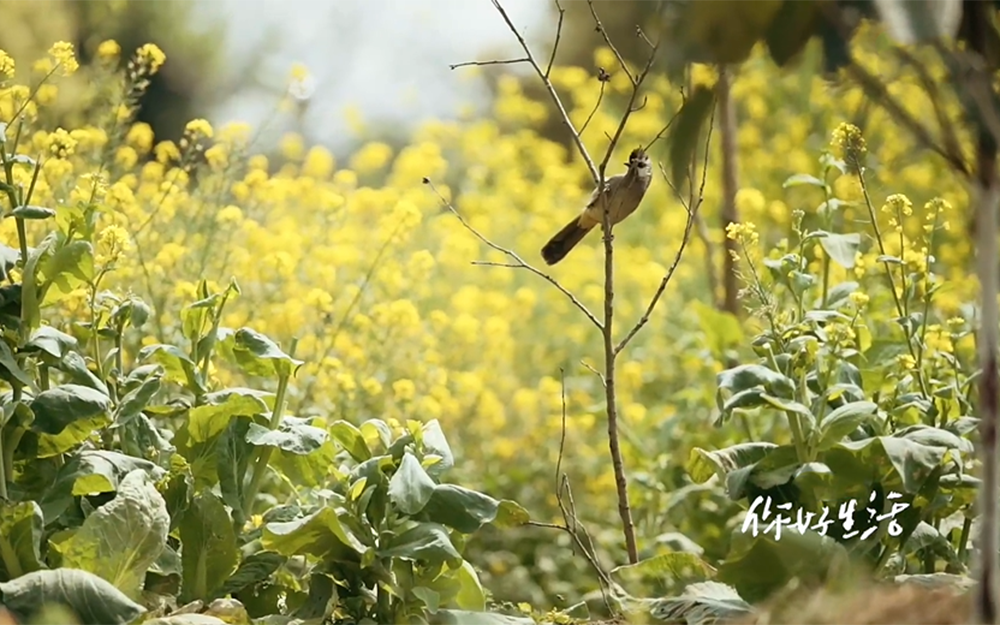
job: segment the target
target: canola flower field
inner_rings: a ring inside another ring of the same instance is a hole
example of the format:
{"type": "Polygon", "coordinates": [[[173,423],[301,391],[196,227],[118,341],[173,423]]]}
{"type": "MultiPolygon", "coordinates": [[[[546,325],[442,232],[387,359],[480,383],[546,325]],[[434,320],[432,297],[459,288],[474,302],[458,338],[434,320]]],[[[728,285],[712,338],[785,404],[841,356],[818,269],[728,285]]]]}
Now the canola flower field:
{"type": "MultiPolygon", "coordinates": [[[[585,168],[574,150],[540,137],[537,128],[553,112],[548,102],[529,100],[514,77],[502,74],[490,116],[427,122],[399,149],[369,141],[343,160],[293,134],[282,138],[279,154],[255,152],[255,129],[238,122],[215,128],[203,118],[190,121],[179,143],[154,138],[148,125],[133,122],[136,104],[151,76],[170,60],[152,43],[132,53],[106,40],[90,65],[79,66],[71,45],[57,42],[44,59],[12,59],[0,50],[0,118],[7,149],[34,159],[6,167],[5,189],[31,189],[31,205],[53,209],[49,219],[3,219],[0,240],[11,250],[36,247],[53,230],[91,242],[93,257],[46,292],[40,312],[44,323],[78,337],[93,374],[138,367],[151,345],[182,344],[189,335],[187,307],[213,293],[224,294],[218,328],[253,328],[303,364],[279,391],[286,412],[332,433],[334,422],[382,419],[395,433],[437,420],[455,457],[449,481],[519,505],[538,523],[561,523],[553,475],[559,462],[573,487],[576,508],[608,566],[625,564],[600,381],[584,364],[601,369],[601,336],[561,293],[527,271],[475,264],[508,261],[466,230],[422,179],[427,177],[473,228],[539,267],[542,244],[578,210],[590,192],[585,168]],[[118,337],[87,331],[130,296],[144,301],[149,317],[118,337]]],[[[757,53],[735,78],[732,95],[738,107],[739,224],[720,227],[721,185],[717,137],[712,142],[701,214],[703,221],[653,317],[619,359],[618,387],[624,455],[642,558],[686,552],[710,568],[725,560],[745,506],[729,498],[704,459],[709,451],[758,440],[788,446],[796,437],[784,416],[761,408],[719,410],[720,373],[764,355],[757,335],[782,329],[792,362],[847,361],[882,346],[879,372],[864,371],[865,396],[894,415],[899,427],[920,423],[919,411],[892,389],[918,387],[936,398],[940,427],[967,416],[962,396],[972,372],[974,295],[964,187],[939,159],[922,151],[856,88],[827,83],[807,64],[784,75],[757,53]],[[740,318],[716,310],[706,267],[720,275],[726,238],[735,242],[747,313],[740,318]],[[799,343],[816,295],[851,282],[822,328],[820,341],[799,343]],[[834,248],[802,241],[804,232],[819,228],[863,234],[834,248]],[[892,319],[920,311],[919,328],[907,338],[892,319]],[[780,259],[800,253],[792,273],[780,259]],[[851,159],[865,162],[865,176],[856,176],[851,159]]],[[[461,550],[494,600],[522,604],[523,611],[567,607],[598,587],[594,575],[573,551],[567,534],[523,523],[516,527],[483,527],[461,550]]],[[[637,322],[681,241],[686,213],[662,177],[656,176],[638,212],[615,231],[617,333],[637,322]]],[[[343,447],[335,435],[316,445],[317,461],[284,454],[262,481],[261,497],[275,505],[309,498],[336,478],[343,447]]],[[[633,114],[608,171],[617,174],[631,147],[649,142],[682,103],[678,85],[653,76],[643,109],[633,114]]],[[[917,118],[928,118],[930,105],[913,73],[879,55],[880,33],[865,27],[858,36],[860,59],[917,118]]],[[[603,253],[598,235],[591,235],[565,261],[547,271],[593,311],[603,299],[603,253]]],[[[594,110],[599,85],[587,68],[553,68],[552,78],[578,127],[594,110]]],[[[617,73],[582,139],[593,153],[602,154],[631,84],[617,73]]],[[[213,359],[207,362],[207,389],[257,386],[274,393],[275,385],[213,359]]],[[[193,470],[192,490],[213,487],[196,454],[183,459],[193,470]]],[[[250,508],[246,528],[265,525],[266,503],[250,508]]],[[[100,448],[113,439],[97,430],[76,442],[100,448]]],[[[940,518],[966,510],[971,500],[957,494],[940,518]]],[[[594,66],[615,67],[612,51],[600,49],[594,66]]],[[[694,68],[695,83],[716,80],[710,68],[694,68]]],[[[10,282],[22,280],[23,267],[8,269],[10,282]]],[[[173,391],[165,384],[159,404],[167,405],[173,391]]],[[[901,549],[899,572],[912,572],[901,549]]],[[[153,409],[151,420],[178,418],[153,409]]],[[[300,80],[308,70],[296,67],[289,80],[300,80]]],[[[652,147],[654,163],[667,157],[652,147]]]]}

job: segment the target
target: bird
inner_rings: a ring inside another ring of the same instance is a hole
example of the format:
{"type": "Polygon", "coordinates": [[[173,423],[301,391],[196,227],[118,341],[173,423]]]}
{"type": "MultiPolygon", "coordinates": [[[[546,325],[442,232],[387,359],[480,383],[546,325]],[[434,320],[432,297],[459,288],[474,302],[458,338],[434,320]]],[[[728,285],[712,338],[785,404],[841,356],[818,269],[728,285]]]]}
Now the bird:
{"type": "Polygon", "coordinates": [[[605,203],[609,203],[609,221],[611,226],[618,224],[636,210],[651,182],[651,160],[642,147],[631,150],[626,167],[626,173],[613,176],[605,181],[602,194],[595,188],[584,210],[551,238],[542,248],[541,254],[545,262],[550,266],[559,262],[597,225],[603,225],[603,212],[605,203]]]}

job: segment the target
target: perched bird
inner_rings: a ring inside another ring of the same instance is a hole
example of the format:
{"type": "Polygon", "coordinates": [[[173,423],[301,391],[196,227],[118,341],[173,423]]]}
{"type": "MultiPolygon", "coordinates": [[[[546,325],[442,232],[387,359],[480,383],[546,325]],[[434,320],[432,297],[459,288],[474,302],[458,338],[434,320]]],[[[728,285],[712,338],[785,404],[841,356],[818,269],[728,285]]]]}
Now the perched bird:
{"type": "Polygon", "coordinates": [[[652,175],[650,158],[642,148],[637,148],[631,152],[628,160],[626,173],[613,176],[605,181],[604,192],[600,193],[595,189],[582,213],[571,221],[549,240],[540,252],[547,265],[554,265],[565,257],[585,236],[593,227],[603,224],[603,214],[605,202],[609,204],[609,221],[612,226],[622,221],[636,210],[650,184],[652,175]]]}

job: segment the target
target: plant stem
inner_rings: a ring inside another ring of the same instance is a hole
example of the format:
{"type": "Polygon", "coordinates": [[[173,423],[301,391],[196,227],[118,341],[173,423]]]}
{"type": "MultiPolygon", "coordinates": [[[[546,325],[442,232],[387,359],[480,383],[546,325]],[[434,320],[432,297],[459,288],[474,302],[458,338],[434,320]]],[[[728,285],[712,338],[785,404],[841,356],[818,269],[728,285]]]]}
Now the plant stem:
{"type": "MultiPolygon", "coordinates": [[[[260,487],[263,477],[267,470],[274,448],[270,446],[259,446],[253,474],[249,485],[244,493],[244,503],[243,510],[245,518],[249,518],[252,512],[253,504],[260,487]]],[[[276,429],[281,420],[288,384],[290,377],[290,371],[282,374],[279,380],[274,406],[269,425],[271,430],[276,429]]]]}

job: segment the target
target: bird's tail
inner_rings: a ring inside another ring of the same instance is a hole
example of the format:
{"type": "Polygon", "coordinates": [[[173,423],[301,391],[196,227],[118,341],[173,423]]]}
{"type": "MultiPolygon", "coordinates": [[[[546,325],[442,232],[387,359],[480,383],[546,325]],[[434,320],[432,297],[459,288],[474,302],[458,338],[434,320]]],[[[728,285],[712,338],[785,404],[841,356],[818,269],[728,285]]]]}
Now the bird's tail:
{"type": "Polygon", "coordinates": [[[548,265],[554,265],[565,257],[585,236],[592,228],[580,225],[580,217],[575,217],[546,243],[541,252],[543,258],[548,265]]]}

